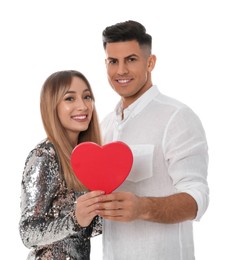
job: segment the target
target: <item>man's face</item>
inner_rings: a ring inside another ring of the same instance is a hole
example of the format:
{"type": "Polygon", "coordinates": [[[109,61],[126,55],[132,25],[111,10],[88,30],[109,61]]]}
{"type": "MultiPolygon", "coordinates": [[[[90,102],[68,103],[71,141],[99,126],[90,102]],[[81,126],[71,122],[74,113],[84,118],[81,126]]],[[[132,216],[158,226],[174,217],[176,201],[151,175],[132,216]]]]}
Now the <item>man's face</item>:
{"type": "Polygon", "coordinates": [[[137,41],[133,40],[131,41],[111,43],[107,43],[106,48],[106,65],[108,77],[108,80],[113,89],[121,96],[123,101],[124,107],[126,107],[132,103],[144,93],[148,89],[152,86],[151,77],[151,72],[154,67],[155,63],[155,55],[149,55],[147,50],[140,47],[137,41]]]}

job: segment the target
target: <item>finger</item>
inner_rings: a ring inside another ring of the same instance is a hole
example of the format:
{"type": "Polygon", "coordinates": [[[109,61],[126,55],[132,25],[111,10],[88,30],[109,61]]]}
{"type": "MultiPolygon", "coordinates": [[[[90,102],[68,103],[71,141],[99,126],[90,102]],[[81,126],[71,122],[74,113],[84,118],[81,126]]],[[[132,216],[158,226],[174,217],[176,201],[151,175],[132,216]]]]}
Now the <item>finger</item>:
{"type": "Polygon", "coordinates": [[[98,198],[93,198],[85,201],[83,202],[77,201],[76,206],[76,211],[81,213],[82,214],[89,214],[91,212],[96,211],[94,210],[99,209],[100,206],[98,202],[99,202],[99,198],[97,197],[98,198]]]}
{"type": "Polygon", "coordinates": [[[105,192],[101,190],[97,190],[95,191],[91,191],[85,194],[89,197],[87,198],[90,198],[97,197],[102,195],[106,193],[105,192]]]}
{"type": "Polygon", "coordinates": [[[113,201],[101,202],[100,200],[99,205],[99,209],[106,210],[118,210],[123,208],[123,203],[119,201],[113,201]]]}
{"type": "Polygon", "coordinates": [[[106,192],[102,191],[90,191],[92,192],[88,192],[84,194],[77,198],[77,201],[82,202],[83,202],[92,198],[98,197],[104,194],[106,192]]]}
{"type": "Polygon", "coordinates": [[[93,214],[91,213],[98,214],[96,213],[99,208],[99,204],[94,204],[90,206],[85,209],[86,214],[93,214]]]}
{"type": "Polygon", "coordinates": [[[126,194],[128,193],[122,192],[115,192],[101,196],[103,197],[103,201],[122,201],[126,199],[126,194]]]}
{"type": "Polygon", "coordinates": [[[102,209],[104,210],[100,209],[97,209],[96,212],[99,216],[101,216],[105,218],[108,217],[122,217],[123,215],[123,211],[120,209],[114,210],[102,209]]]}

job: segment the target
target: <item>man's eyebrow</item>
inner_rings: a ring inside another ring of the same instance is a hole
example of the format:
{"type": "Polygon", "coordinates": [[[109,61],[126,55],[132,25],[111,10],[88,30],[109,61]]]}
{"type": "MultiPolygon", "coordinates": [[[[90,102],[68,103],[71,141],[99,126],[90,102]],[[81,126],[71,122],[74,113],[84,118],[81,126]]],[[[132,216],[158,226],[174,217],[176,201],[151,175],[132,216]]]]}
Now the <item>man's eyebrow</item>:
{"type": "MultiPolygon", "coordinates": [[[[139,57],[137,56],[139,55],[132,53],[134,54],[131,54],[123,58],[123,59],[127,59],[132,57],[133,56],[139,57]]],[[[114,60],[118,60],[118,58],[110,57],[111,56],[107,57],[107,60],[111,60],[109,59],[114,60]]]]}

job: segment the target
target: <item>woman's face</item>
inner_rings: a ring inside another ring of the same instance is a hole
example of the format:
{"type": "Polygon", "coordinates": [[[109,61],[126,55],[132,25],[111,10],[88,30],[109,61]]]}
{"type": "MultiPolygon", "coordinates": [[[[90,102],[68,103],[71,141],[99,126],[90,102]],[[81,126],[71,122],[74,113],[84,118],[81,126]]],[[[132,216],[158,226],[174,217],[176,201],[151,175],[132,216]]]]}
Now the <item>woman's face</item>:
{"type": "Polygon", "coordinates": [[[62,99],[57,108],[58,116],[62,125],[66,130],[70,140],[72,143],[76,144],[78,136],[81,131],[85,131],[88,127],[91,120],[94,107],[94,102],[90,91],[88,87],[85,82],[81,79],[77,77],[73,77],[70,87],[65,94],[62,99]]]}

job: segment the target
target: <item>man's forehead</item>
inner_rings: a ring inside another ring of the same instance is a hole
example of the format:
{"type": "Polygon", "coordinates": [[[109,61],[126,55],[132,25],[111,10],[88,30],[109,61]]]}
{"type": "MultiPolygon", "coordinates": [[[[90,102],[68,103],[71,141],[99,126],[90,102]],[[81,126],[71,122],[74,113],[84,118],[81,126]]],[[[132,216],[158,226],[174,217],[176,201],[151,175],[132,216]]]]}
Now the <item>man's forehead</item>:
{"type": "Polygon", "coordinates": [[[106,54],[107,58],[112,58],[119,59],[125,58],[136,55],[137,56],[139,56],[141,53],[141,49],[137,41],[133,40],[135,41],[117,42],[111,43],[107,43],[105,51],[106,51],[106,54]]]}

